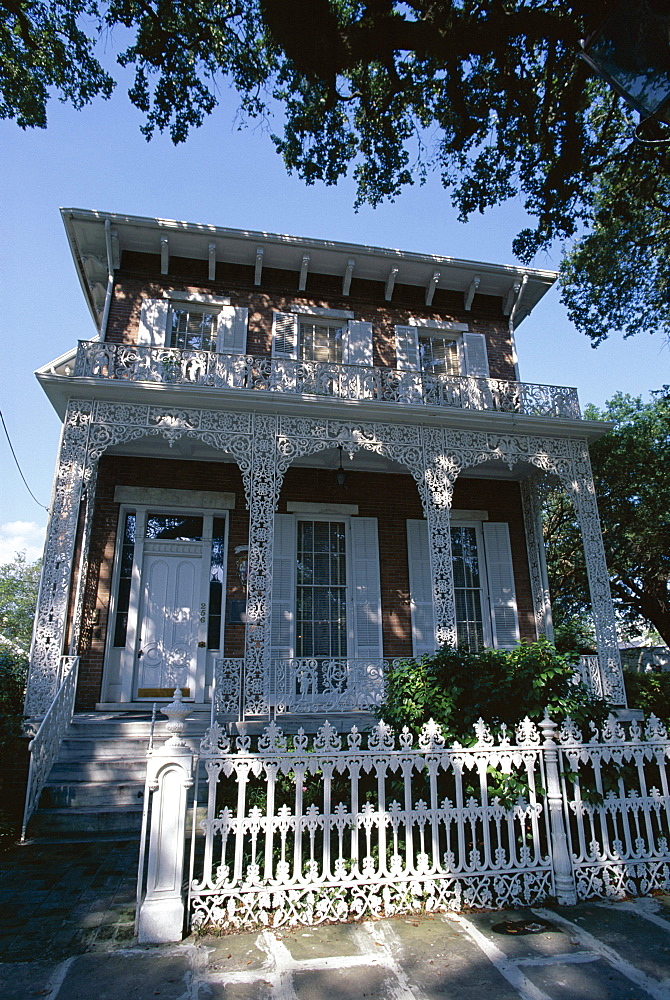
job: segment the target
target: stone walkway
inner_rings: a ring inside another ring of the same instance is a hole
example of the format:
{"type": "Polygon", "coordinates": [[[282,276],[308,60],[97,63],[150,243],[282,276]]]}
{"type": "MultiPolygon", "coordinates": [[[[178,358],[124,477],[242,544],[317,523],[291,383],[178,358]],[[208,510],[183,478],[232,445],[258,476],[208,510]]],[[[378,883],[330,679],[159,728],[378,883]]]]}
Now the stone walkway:
{"type": "Polygon", "coordinates": [[[119,841],[89,843],[29,844],[0,857],[0,997],[4,1000],[92,1000],[270,1000],[358,1000],[371,997],[386,1000],[610,1000],[670,1000],[670,895],[618,903],[592,902],[569,908],[503,911],[456,915],[433,914],[372,922],[191,938],[176,946],[139,948],[133,938],[137,844],[119,841]]]}

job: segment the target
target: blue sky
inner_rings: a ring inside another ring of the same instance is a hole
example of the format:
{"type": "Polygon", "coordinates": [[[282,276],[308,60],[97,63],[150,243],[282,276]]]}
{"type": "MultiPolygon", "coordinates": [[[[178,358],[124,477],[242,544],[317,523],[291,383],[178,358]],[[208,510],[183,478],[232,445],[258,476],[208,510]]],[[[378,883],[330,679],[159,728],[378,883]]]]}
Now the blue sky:
{"type": "MultiPolygon", "coordinates": [[[[285,172],[269,138],[259,127],[237,131],[233,121],[235,102],[230,94],[207,123],[179,148],[162,136],[147,143],[139,132],[142,117],[130,107],[121,86],[115,96],[78,112],[56,102],[51,104],[48,130],[21,131],[13,122],[0,122],[3,181],[2,212],[0,216],[0,333],[4,350],[0,373],[0,405],[27,482],[40,502],[48,507],[60,428],[59,421],[35,380],[33,370],[95,333],[72,264],[58,210],[61,205],[348,241],[495,262],[516,263],[511,251],[511,239],[524,223],[523,210],[514,202],[462,225],[457,222],[447,194],[435,179],[406,191],[394,204],[353,212],[354,184],[308,187],[285,172]]],[[[567,320],[556,290],[552,290],[517,331],[521,379],[530,382],[577,386],[581,403],[602,404],[618,390],[643,395],[669,381],[670,350],[660,337],[611,338],[595,351],[567,320]]],[[[0,565],[24,548],[31,559],[40,555],[47,514],[26,492],[4,438],[0,439],[0,565]]],[[[552,269],[558,266],[558,252],[536,259],[535,266],[552,269]]]]}

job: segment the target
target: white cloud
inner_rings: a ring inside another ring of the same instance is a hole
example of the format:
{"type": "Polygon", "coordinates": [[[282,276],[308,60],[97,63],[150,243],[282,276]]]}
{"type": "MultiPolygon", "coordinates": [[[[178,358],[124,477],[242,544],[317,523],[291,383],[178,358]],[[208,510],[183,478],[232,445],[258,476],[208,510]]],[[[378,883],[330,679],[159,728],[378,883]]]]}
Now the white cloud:
{"type": "Polygon", "coordinates": [[[33,522],[24,521],[15,521],[0,524],[0,566],[14,561],[17,552],[25,551],[26,558],[30,563],[42,557],[46,527],[33,522]]]}

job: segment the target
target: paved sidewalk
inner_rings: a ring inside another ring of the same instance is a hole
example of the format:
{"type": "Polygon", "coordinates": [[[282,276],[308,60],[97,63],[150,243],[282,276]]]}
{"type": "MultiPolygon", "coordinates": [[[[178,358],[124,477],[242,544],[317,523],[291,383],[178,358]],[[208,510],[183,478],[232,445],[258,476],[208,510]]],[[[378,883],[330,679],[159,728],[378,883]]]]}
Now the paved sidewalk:
{"type": "Polygon", "coordinates": [[[354,1000],[367,997],[388,1000],[655,1000],[670,1000],[670,895],[619,903],[592,902],[571,908],[502,911],[457,915],[433,914],[370,922],[192,938],[176,946],[140,948],[133,939],[136,843],[113,841],[75,844],[30,844],[0,856],[0,997],[4,1000],[144,1000],[155,997],[170,1000],[354,1000]]]}

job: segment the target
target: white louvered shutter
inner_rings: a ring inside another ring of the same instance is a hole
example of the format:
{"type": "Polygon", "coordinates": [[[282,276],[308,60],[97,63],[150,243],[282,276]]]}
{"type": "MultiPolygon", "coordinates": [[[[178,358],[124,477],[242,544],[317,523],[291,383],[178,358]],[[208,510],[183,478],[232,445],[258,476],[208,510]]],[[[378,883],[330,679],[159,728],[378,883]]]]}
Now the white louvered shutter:
{"type": "Polygon", "coordinates": [[[160,299],[144,299],[142,303],[137,341],[138,346],[157,347],[166,347],[167,327],[169,312],[169,301],[160,299]]]}
{"type": "Polygon", "coordinates": [[[372,323],[360,321],[350,321],[346,333],[343,356],[344,364],[351,364],[372,366],[373,362],[372,331],[372,323]]]}
{"type": "Polygon", "coordinates": [[[503,522],[487,522],[482,525],[485,551],[488,588],[495,648],[506,649],[516,648],[520,640],[511,550],[508,524],[503,522]]]}
{"type": "Polygon", "coordinates": [[[377,518],[353,517],[351,521],[351,534],[355,653],[355,657],[363,659],[377,659],[382,657],[382,623],[377,518]]]}
{"type": "Polygon", "coordinates": [[[417,370],[420,368],[419,359],[418,338],[417,327],[413,326],[396,325],[395,329],[396,347],[396,367],[401,370],[417,370]]]}
{"type": "Polygon", "coordinates": [[[291,313],[273,313],[273,323],[272,356],[279,358],[296,359],[298,355],[298,315],[291,313]]]}
{"type": "Polygon", "coordinates": [[[431,569],[427,520],[407,520],[407,545],[409,572],[411,623],[412,629],[413,655],[417,657],[427,653],[433,653],[436,649],[432,574],[431,569]]]}
{"type": "Polygon", "coordinates": [[[483,334],[471,333],[465,333],[463,339],[465,350],[466,374],[473,376],[489,378],[489,369],[486,343],[486,339],[483,334]]]}
{"type": "Polygon", "coordinates": [[[219,314],[217,332],[217,352],[231,354],[245,354],[247,339],[248,308],[225,305],[221,309],[219,314]]]}

